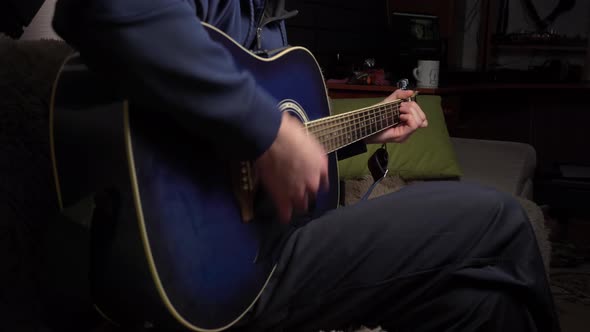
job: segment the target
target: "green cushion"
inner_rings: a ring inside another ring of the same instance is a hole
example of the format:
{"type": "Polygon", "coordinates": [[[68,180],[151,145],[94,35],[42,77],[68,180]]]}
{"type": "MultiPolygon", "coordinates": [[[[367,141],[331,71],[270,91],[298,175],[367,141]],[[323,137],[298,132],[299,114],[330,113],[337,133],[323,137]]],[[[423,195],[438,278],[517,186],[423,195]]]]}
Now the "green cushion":
{"type": "MultiPolygon", "coordinates": [[[[426,115],[429,123],[428,127],[417,130],[410,138],[403,143],[387,143],[387,149],[389,153],[389,175],[397,175],[406,180],[428,179],[456,178],[461,176],[461,171],[456,159],[450,140],[441,106],[441,100],[440,96],[424,95],[419,95],[417,101],[426,115]]],[[[370,174],[367,165],[368,158],[381,146],[377,144],[369,144],[366,153],[339,161],[339,174],[342,179],[358,178],[370,174]]],[[[336,114],[354,110],[375,104],[383,100],[383,98],[353,98],[349,99],[332,99],[332,113],[336,114]]]]}

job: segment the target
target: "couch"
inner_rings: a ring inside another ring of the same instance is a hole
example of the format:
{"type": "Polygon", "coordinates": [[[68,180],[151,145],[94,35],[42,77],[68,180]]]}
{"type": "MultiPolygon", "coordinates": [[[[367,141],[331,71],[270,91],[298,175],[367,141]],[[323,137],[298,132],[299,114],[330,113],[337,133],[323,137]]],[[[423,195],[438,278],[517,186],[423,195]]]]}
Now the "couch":
{"type": "Polygon", "coordinates": [[[536,153],[534,148],[528,144],[516,142],[486,140],[451,137],[452,144],[459,164],[463,172],[462,180],[476,182],[487,185],[525,199],[533,200],[533,180],[536,164],[536,153]]]}

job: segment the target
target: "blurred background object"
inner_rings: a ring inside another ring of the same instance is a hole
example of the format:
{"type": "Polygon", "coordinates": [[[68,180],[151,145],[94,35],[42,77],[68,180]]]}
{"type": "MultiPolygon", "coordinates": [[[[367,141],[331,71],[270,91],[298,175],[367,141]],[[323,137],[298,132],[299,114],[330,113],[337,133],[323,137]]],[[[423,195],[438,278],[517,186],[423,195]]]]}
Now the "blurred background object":
{"type": "Polygon", "coordinates": [[[60,39],[52,29],[51,22],[54,12],[56,0],[4,0],[0,2],[0,34],[4,34],[14,39],[28,40],[49,39],[60,39]]]}

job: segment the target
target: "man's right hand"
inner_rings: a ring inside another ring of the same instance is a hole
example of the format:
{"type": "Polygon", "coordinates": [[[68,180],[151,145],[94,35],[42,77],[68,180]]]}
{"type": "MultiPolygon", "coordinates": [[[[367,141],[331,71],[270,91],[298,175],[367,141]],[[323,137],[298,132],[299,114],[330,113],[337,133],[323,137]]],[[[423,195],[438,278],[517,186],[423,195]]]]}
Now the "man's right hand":
{"type": "Polygon", "coordinates": [[[263,153],[255,162],[257,175],[264,187],[271,196],[279,215],[280,220],[285,223],[290,221],[294,209],[307,212],[308,198],[314,199],[320,187],[327,189],[329,184],[328,171],[328,161],[326,153],[316,138],[307,133],[300,122],[285,112],[282,116],[281,125],[275,140],[268,150],[263,153]]]}

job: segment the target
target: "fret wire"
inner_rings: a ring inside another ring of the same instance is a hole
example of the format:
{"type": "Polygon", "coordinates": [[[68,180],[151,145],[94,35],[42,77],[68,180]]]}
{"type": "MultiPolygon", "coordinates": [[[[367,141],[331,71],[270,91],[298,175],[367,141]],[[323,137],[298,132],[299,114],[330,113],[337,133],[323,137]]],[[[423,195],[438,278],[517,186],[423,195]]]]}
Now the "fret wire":
{"type": "Polygon", "coordinates": [[[378,114],[376,114],[377,121],[380,122],[380,126],[383,128],[384,127],[382,121],[382,117],[378,114]]]}
{"type": "MultiPolygon", "coordinates": [[[[334,134],[333,136],[332,134],[331,136],[327,138],[328,145],[332,150],[333,146],[336,146],[335,142],[333,141],[335,138],[334,134]]],[[[325,128],[328,123],[326,122],[325,122],[320,125],[320,132],[324,130],[323,128],[325,128]]]]}
{"type": "MultiPolygon", "coordinates": [[[[322,129],[322,128],[324,125],[324,123],[320,123],[322,124],[318,124],[320,125],[318,126],[321,131],[322,129]]],[[[328,144],[328,148],[331,148],[330,141],[328,141],[327,144],[328,144]]]]}
{"type": "MultiPolygon", "coordinates": [[[[339,145],[338,139],[338,135],[334,136],[332,135],[329,140],[331,145],[331,148],[334,149],[339,145]]],[[[329,123],[326,122],[324,126],[324,128],[329,128],[329,123]]]]}
{"type": "Polygon", "coordinates": [[[364,114],[360,114],[358,115],[359,119],[359,124],[361,135],[361,137],[366,137],[367,135],[366,127],[365,126],[366,117],[364,114]]]}
{"type": "Polygon", "coordinates": [[[332,133],[330,141],[335,145],[331,148],[336,148],[339,144],[340,146],[340,135],[337,133],[342,130],[337,120],[332,127],[336,127],[336,135],[335,135],[332,133]]]}
{"type": "Polygon", "coordinates": [[[343,131],[341,119],[336,119],[335,124],[336,129],[335,146],[338,146],[342,144],[342,141],[341,134],[343,131]]]}
{"type": "Polygon", "coordinates": [[[360,116],[357,114],[356,113],[354,122],[355,126],[355,129],[357,133],[357,137],[363,137],[360,128],[361,128],[360,123],[360,116]]]}
{"type": "Polygon", "coordinates": [[[354,140],[355,138],[354,129],[354,125],[353,118],[352,115],[349,119],[349,121],[346,126],[347,126],[347,130],[344,130],[349,133],[351,137],[351,140],[354,140]]]}
{"type": "MultiPolygon", "coordinates": [[[[332,145],[333,143],[332,149],[334,149],[340,145],[340,135],[338,135],[338,128],[336,134],[337,135],[332,135],[331,139],[332,145]]],[[[329,123],[327,123],[325,127],[328,128],[330,128],[329,123]]]]}
{"type": "Polygon", "coordinates": [[[362,114],[362,118],[363,124],[362,126],[364,131],[364,135],[362,136],[366,136],[368,135],[367,130],[366,124],[368,119],[367,120],[368,113],[364,113],[366,114],[362,114]]]}
{"type": "Polygon", "coordinates": [[[342,117],[337,120],[338,126],[337,137],[339,138],[337,139],[338,145],[336,146],[342,146],[344,143],[344,136],[347,130],[346,126],[348,125],[348,120],[347,122],[348,117],[342,117]]]}
{"type": "Polygon", "coordinates": [[[387,127],[388,122],[387,121],[387,117],[383,116],[381,118],[382,126],[387,127]]]}
{"type": "MultiPolygon", "coordinates": [[[[323,123],[322,122],[319,126],[320,131],[323,130],[322,126],[323,128],[325,124],[323,123]]],[[[327,141],[326,143],[328,146],[328,148],[331,148],[330,141],[327,141]]]]}
{"type": "MultiPolygon", "coordinates": [[[[351,121],[351,117],[347,117],[349,118],[344,118],[340,119],[341,125],[341,131],[343,134],[347,132],[350,132],[354,125],[351,121]]],[[[344,134],[341,138],[340,145],[341,146],[345,143],[344,138],[344,134]]]]}
{"type": "Polygon", "coordinates": [[[351,128],[353,127],[353,123],[351,122],[350,117],[346,117],[348,118],[343,118],[340,120],[341,124],[341,133],[343,134],[341,137],[340,146],[341,146],[345,143],[344,138],[346,136],[344,136],[346,132],[350,132],[351,128]]]}
{"type": "Polygon", "coordinates": [[[377,128],[376,123],[377,119],[374,113],[373,115],[372,113],[371,118],[371,130],[374,132],[378,131],[377,130],[377,128]]]}
{"type": "Polygon", "coordinates": [[[356,130],[354,120],[354,116],[351,116],[350,127],[349,132],[350,132],[352,136],[352,140],[353,140],[357,139],[356,130]]]}

